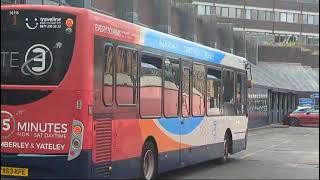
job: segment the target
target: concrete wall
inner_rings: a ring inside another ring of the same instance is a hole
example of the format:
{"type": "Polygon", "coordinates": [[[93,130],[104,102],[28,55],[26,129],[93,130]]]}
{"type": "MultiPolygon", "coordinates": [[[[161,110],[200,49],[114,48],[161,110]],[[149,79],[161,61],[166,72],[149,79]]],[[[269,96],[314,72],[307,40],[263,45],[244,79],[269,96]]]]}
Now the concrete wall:
{"type": "Polygon", "coordinates": [[[260,61],[271,62],[281,62],[296,63],[300,63],[305,66],[310,66],[313,68],[318,68],[319,66],[319,54],[310,54],[313,52],[309,50],[303,50],[303,48],[299,47],[294,47],[274,46],[266,46],[260,45],[259,48],[258,60],[260,61]]]}

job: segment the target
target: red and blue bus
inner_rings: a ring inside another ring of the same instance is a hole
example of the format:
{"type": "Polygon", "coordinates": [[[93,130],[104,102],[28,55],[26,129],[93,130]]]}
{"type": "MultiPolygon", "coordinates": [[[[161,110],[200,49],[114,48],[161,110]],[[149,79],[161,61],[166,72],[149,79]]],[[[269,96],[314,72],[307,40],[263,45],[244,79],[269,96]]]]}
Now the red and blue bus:
{"type": "Polygon", "coordinates": [[[246,149],[248,120],[247,113],[247,61],[243,58],[215,49],[127,22],[86,9],[58,6],[12,5],[1,7],[1,176],[72,178],[140,178],[151,179],[161,173],[212,159],[218,159],[225,163],[232,154],[246,149]]]}

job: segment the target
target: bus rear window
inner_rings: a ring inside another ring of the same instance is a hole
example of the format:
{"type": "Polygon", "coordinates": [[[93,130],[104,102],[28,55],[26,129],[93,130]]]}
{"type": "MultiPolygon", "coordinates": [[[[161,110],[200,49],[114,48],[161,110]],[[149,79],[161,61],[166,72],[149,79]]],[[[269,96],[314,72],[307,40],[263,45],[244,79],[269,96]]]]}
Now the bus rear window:
{"type": "Polygon", "coordinates": [[[74,48],[76,28],[76,19],[74,15],[66,14],[66,13],[42,11],[26,10],[1,10],[1,84],[12,85],[57,85],[61,82],[69,68],[74,48]]]}

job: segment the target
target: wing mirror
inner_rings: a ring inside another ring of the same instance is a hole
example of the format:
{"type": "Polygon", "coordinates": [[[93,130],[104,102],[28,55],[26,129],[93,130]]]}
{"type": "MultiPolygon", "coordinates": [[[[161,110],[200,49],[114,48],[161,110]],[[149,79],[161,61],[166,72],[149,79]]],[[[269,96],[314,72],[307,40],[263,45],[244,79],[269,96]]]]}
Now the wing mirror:
{"type": "Polygon", "coordinates": [[[304,114],[309,115],[311,114],[311,112],[307,112],[304,114]]]}

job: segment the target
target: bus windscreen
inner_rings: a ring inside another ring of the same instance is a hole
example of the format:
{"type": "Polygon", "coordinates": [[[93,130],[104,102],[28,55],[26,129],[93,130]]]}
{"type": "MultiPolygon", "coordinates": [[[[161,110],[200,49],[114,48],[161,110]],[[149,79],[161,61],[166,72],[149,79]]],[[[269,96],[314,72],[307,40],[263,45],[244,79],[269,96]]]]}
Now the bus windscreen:
{"type": "Polygon", "coordinates": [[[62,80],[68,70],[74,50],[76,25],[76,16],[74,15],[59,12],[27,10],[1,10],[1,85],[58,85],[62,80]]]}

